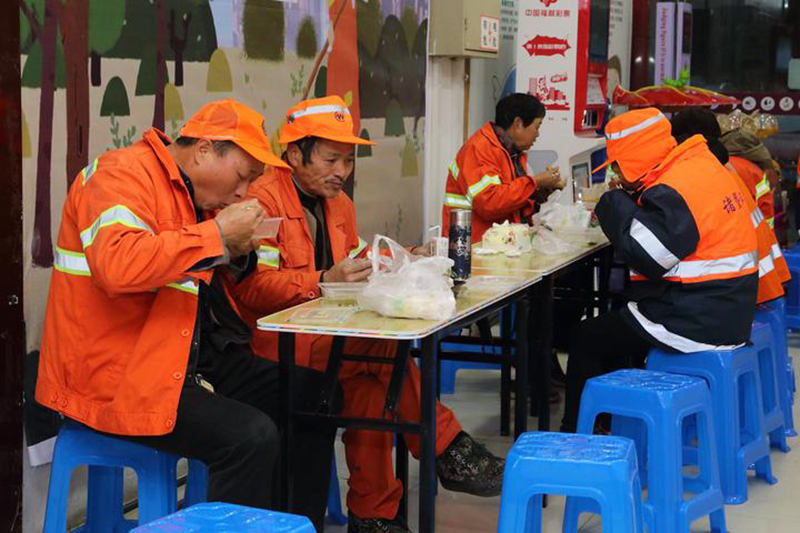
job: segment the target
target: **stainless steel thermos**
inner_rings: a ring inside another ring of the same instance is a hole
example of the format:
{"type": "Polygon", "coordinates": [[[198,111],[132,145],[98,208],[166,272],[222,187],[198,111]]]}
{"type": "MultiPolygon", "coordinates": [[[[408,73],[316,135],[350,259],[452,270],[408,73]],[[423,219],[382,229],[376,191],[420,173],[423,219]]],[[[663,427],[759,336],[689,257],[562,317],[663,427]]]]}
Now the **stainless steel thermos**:
{"type": "Polygon", "coordinates": [[[464,282],[470,277],[471,265],[471,210],[452,210],[449,214],[449,258],[453,260],[454,264],[452,268],[452,277],[455,282],[464,282]]]}

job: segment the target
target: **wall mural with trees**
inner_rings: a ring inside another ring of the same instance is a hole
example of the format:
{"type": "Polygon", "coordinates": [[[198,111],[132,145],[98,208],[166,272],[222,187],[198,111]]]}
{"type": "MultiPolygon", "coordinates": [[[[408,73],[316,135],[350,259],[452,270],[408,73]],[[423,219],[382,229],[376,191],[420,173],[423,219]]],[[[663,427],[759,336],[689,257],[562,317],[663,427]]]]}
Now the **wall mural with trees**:
{"type": "Polygon", "coordinates": [[[130,146],[150,127],[157,127],[174,138],[185,119],[208,100],[230,97],[239,99],[264,114],[274,149],[286,109],[302,98],[338,94],[352,107],[358,131],[378,144],[358,149],[353,193],[363,238],[369,239],[377,231],[408,242],[417,241],[422,233],[422,160],[428,0],[14,0],[20,5],[21,45],[26,266],[26,287],[33,296],[25,299],[30,348],[38,344],[60,213],[68,188],[80,170],[104,150],[130,146]]]}

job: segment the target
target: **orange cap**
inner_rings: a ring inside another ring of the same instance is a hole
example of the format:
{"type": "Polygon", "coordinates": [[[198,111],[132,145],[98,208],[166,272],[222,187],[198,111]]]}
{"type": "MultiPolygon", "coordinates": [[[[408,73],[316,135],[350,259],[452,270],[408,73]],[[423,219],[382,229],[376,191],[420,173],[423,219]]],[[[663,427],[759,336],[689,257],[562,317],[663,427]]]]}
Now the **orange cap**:
{"type": "Polygon", "coordinates": [[[607,155],[607,161],[592,171],[596,172],[614,162],[618,164],[626,181],[633,183],[637,181],[661,162],[677,144],[671,133],[671,124],[657,108],[644,108],[624,113],[610,120],[605,128],[607,155]]]}
{"type": "Polygon", "coordinates": [[[270,166],[284,168],[290,168],[281,159],[272,153],[269,141],[264,128],[264,118],[257,112],[234,99],[225,99],[211,102],[205,105],[192,116],[185,124],[180,131],[180,136],[218,141],[226,140],[231,141],[259,161],[270,166]]]}
{"type": "Polygon", "coordinates": [[[353,132],[353,122],[351,114],[341,97],[335,95],[316,99],[304,100],[288,110],[286,116],[286,122],[280,132],[279,140],[280,144],[287,144],[303,138],[312,136],[343,143],[365,145],[373,145],[374,143],[356,136],[353,132]]]}

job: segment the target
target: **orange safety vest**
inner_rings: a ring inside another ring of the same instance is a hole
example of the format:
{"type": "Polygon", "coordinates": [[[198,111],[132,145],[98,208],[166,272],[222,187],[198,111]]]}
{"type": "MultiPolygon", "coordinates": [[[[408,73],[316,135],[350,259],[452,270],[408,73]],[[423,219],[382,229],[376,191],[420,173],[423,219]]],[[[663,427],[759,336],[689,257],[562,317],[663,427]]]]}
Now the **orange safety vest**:
{"type": "Polygon", "coordinates": [[[632,270],[631,298],[627,310],[644,332],[657,342],[682,352],[694,352],[736,345],[748,341],[756,300],[758,263],[756,234],[747,201],[737,179],[722,166],[708,149],[702,136],[696,135],[673,149],[661,163],[644,178],[646,185],[635,206],[622,190],[605,193],[598,204],[597,213],[604,230],[616,247],[622,250],[632,270]]]}
{"type": "Polygon", "coordinates": [[[192,199],[165,144],[170,140],[158,130],[149,129],[142,140],[125,149],[107,152],[86,167],[71,186],[63,211],[45,318],[36,394],[36,401],[98,430],[122,435],[159,435],[171,433],[185,376],[197,314],[199,280],[210,282],[213,271],[188,272],[199,261],[224,255],[224,245],[217,224],[212,220],[197,223],[192,199]]]}
{"type": "Polygon", "coordinates": [[[747,186],[751,195],[756,201],[770,228],[774,228],[774,198],[766,172],[753,162],[738,156],[730,156],[729,162],[734,168],[737,173],[747,186]]]}
{"type": "MultiPolygon", "coordinates": [[[[277,236],[263,241],[258,251],[259,260],[257,272],[238,284],[233,291],[243,317],[253,329],[252,349],[258,356],[277,360],[277,333],[258,331],[255,323],[259,318],[320,296],[319,282],[322,272],[316,270],[314,262],[314,244],[291,173],[287,170],[271,168],[249,188],[248,196],[258,199],[267,217],[283,217],[277,236]]],[[[340,193],[336,198],[323,200],[326,222],[334,265],[346,258],[364,258],[368,250],[367,243],[358,236],[353,203],[346,194],[340,193]]],[[[332,340],[332,336],[303,334],[296,337],[296,364],[324,370],[332,340]]]]}
{"type": "MultiPolygon", "coordinates": [[[[531,215],[534,203],[531,197],[536,189],[536,184],[532,177],[526,176],[517,177],[511,157],[499,141],[491,123],[486,123],[466,141],[449,166],[442,212],[442,235],[447,237],[449,229],[449,212],[454,209],[467,209],[472,211],[472,242],[478,242],[482,240],[483,233],[495,223],[501,223],[507,220],[516,223],[523,221],[522,214],[531,215]]],[[[527,169],[527,153],[519,155],[522,168],[527,169]]]]}

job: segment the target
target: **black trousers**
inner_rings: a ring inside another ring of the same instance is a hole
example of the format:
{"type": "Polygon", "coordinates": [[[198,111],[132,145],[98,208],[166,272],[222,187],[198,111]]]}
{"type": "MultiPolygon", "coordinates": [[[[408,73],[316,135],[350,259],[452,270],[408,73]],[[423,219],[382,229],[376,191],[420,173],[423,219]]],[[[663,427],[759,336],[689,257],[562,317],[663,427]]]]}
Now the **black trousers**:
{"type": "Polygon", "coordinates": [[[595,318],[588,319],[576,325],[571,336],[566,378],[565,412],[560,431],[574,432],[577,425],[581,395],[586,381],[590,378],[623,368],[642,367],[649,351],[654,345],[641,334],[623,315],[620,311],[613,311],[595,318]]]}
{"type": "MultiPolygon", "coordinates": [[[[131,437],[135,441],[157,449],[205,462],[209,468],[208,501],[220,501],[262,508],[276,508],[280,493],[286,488],[278,486],[281,440],[276,421],[280,421],[279,368],[276,363],[254,356],[246,346],[233,346],[209,358],[205,353],[198,371],[216,388],[214,394],[198,386],[190,375],[181,391],[175,427],[169,435],[150,437],[131,437]]],[[[293,489],[290,498],[290,512],[310,517],[318,531],[322,532],[330,474],[330,467],[336,431],[334,427],[310,427],[297,423],[293,438],[293,456],[298,460],[293,466],[293,489]]],[[[296,366],[295,375],[296,405],[312,405],[316,400],[315,392],[321,389],[324,374],[296,366]]]]}

